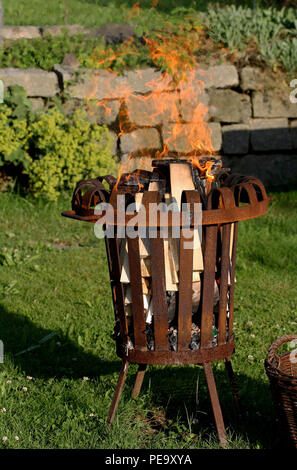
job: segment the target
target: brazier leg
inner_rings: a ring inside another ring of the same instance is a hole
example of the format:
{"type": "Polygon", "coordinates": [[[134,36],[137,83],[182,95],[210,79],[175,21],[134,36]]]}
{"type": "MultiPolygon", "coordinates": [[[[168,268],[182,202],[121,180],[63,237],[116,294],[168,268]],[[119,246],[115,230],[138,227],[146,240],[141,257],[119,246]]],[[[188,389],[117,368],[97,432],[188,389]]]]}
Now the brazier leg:
{"type": "Polygon", "coordinates": [[[129,364],[127,360],[123,360],[121,369],[117,385],[112,402],[109,412],[107,423],[107,424],[111,424],[112,423],[115,416],[120,398],[126,378],[129,364]]]}
{"type": "Polygon", "coordinates": [[[134,398],[138,397],[139,393],[140,393],[144,377],[146,369],[146,364],[139,364],[138,370],[136,375],[132,396],[134,398]]]}
{"type": "Polygon", "coordinates": [[[233,370],[230,358],[226,358],[225,361],[225,366],[230,383],[234,402],[238,424],[238,425],[242,426],[242,418],[240,405],[240,401],[238,387],[236,379],[233,370]]]}
{"type": "Polygon", "coordinates": [[[210,363],[204,363],[203,366],[206,379],[211,401],[213,412],[220,443],[222,447],[227,447],[228,444],[226,434],[224,423],[218,396],[215,382],[211,365],[210,363]]]}

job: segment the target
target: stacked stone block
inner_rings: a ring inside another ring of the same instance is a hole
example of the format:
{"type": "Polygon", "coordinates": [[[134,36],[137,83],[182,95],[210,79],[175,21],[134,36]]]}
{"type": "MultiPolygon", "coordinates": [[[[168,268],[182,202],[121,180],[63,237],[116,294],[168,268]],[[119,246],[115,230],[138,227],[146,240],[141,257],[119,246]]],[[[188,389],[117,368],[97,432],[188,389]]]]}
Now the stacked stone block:
{"type": "MultiPolygon", "coordinates": [[[[187,153],[193,151],[187,137],[193,123],[199,134],[199,113],[194,114],[198,104],[202,103],[208,110],[206,117],[211,133],[213,150],[224,157],[225,166],[263,178],[264,182],[278,184],[297,178],[297,104],[291,103],[290,96],[292,90],[287,83],[278,88],[267,84],[262,70],[251,67],[245,67],[239,71],[231,63],[212,67],[202,67],[194,71],[193,89],[198,91],[190,98],[181,90],[174,90],[170,80],[163,77],[160,71],[150,68],[139,70],[127,71],[120,75],[104,70],[83,70],[70,66],[56,65],[50,73],[37,69],[22,70],[9,68],[0,70],[0,78],[4,84],[4,88],[17,84],[24,88],[35,107],[43,107],[44,101],[66,89],[71,96],[71,100],[64,104],[67,113],[79,106],[85,106],[92,122],[108,125],[114,138],[114,148],[119,158],[125,160],[130,152],[136,152],[140,149],[151,151],[161,150],[166,140],[170,152],[187,153]],[[180,122],[182,131],[178,137],[172,135],[176,122],[180,122]],[[169,104],[160,111],[159,104],[161,97],[169,104]],[[123,121],[123,127],[118,126],[123,121]]],[[[36,32],[27,29],[26,33],[35,34],[36,32]]],[[[57,34],[54,29],[48,33],[57,34]]]]}

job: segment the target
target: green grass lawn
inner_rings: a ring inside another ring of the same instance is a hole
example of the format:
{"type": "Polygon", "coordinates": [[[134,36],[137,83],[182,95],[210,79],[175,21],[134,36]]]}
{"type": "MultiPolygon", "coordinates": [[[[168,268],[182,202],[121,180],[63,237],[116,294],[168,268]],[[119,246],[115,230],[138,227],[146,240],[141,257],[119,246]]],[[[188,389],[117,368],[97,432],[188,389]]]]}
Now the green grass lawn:
{"type": "MultiPolygon", "coordinates": [[[[121,360],[115,355],[115,346],[111,337],[114,321],[104,246],[93,234],[93,225],[62,218],[60,212],[70,207],[70,196],[55,203],[36,202],[4,192],[0,196],[0,334],[5,350],[5,363],[0,365],[0,447],[13,448],[151,448],[219,448],[202,367],[196,366],[172,367],[149,367],[140,396],[135,400],[130,397],[137,366],[131,365],[114,424],[110,430],[105,424],[120,369],[121,360]],[[26,349],[39,344],[39,348],[22,353],[26,349]],[[198,386],[198,402],[195,396],[198,386]]],[[[236,352],[233,358],[233,364],[238,380],[244,415],[244,428],[240,431],[236,427],[231,396],[223,365],[220,361],[214,366],[216,379],[231,448],[273,448],[279,446],[278,434],[274,426],[273,408],[263,362],[271,342],[283,333],[296,333],[297,319],[296,288],[297,218],[297,191],[277,193],[267,215],[258,219],[240,223],[235,311],[236,352]]]]}
{"type": "MultiPolygon", "coordinates": [[[[217,8],[217,2],[209,0],[183,2],[182,7],[177,0],[166,1],[160,0],[156,6],[152,8],[152,1],[134,2],[82,0],[51,0],[45,4],[40,0],[27,1],[23,0],[3,0],[5,24],[22,25],[28,24],[41,26],[57,24],[76,24],[99,27],[107,23],[131,23],[135,36],[132,41],[105,47],[104,41],[86,36],[67,37],[63,35],[53,37],[46,35],[41,38],[12,41],[6,40],[0,50],[0,67],[17,67],[21,68],[40,67],[46,70],[51,70],[54,64],[61,63],[66,53],[71,53],[77,56],[81,66],[95,68],[110,68],[119,71],[125,68],[152,66],[152,61],[147,47],[138,38],[147,37],[157,38],[159,34],[190,41],[193,56],[198,64],[231,62],[241,67],[246,64],[286,71],[294,79],[297,68],[297,23],[296,8],[276,9],[272,5],[282,6],[284,2],[269,2],[255,0],[220,2],[217,8]]],[[[163,61],[157,61],[157,67],[163,67],[163,61]]],[[[292,5],[288,0],[285,5],[292,5]]]]}
{"type": "MultiPolygon", "coordinates": [[[[35,25],[40,26],[62,24],[81,24],[87,26],[100,26],[106,23],[121,23],[127,21],[128,17],[131,19],[131,8],[137,3],[136,0],[116,0],[112,1],[106,0],[48,0],[46,3],[42,0],[6,0],[2,0],[4,11],[5,24],[18,25],[35,25]]],[[[142,11],[139,16],[140,20],[144,18],[149,21],[158,16],[163,18],[170,13],[173,9],[181,6],[180,0],[159,0],[155,9],[151,7],[153,0],[140,0],[139,5],[142,11]]],[[[217,3],[217,0],[184,0],[181,5],[186,8],[192,7],[198,11],[205,11],[209,5],[217,3]]],[[[236,4],[234,5],[254,6],[254,0],[229,0],[222,2],[225,5],[236,4]]],[[[265,4],[265,1],[258,1],[258,4],[265,4]]]]}

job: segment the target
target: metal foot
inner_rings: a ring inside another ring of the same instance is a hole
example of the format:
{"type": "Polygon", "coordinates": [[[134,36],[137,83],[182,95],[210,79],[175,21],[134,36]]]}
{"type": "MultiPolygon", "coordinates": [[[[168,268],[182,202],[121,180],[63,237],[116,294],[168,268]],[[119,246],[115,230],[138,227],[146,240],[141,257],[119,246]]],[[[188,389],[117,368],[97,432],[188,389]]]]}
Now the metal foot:
{"type": "Polygon", "coordinates": [[[120,398],[126,378],[129,364],[128,361],[123,360],[121,369],[117,385],[111,405],[109,412],[107,423],[107,424],[111,424],[112,423],[115,416],[120,398]]]}
{"type": "Polygon", "coordinates": [[[219,401],[215,382],[211,365],[210,363],[204,363],[203,366],[208,388],[209,392],[215,421],[220,443],[223,448],[226,448],[228,445],[226,433],[223,418],[219,401]]]}
{"type": "Polygon", "coordinates": [[[133,398],[137,398],[141,390],[142,385],[146,369],[146,364],[139,364],[138,369],[136,376],[133,390],[132,395],[133,398]]]}

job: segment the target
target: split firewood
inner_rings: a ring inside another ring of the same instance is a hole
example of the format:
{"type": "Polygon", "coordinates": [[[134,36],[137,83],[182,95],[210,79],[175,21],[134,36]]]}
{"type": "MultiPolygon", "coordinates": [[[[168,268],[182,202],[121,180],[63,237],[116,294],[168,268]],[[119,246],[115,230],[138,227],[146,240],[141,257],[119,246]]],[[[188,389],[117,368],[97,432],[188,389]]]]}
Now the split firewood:
{"type": "Polygon", "coordinates": [[[147,294],[151,295],[151,290],[149,286],[150,286],[150,279],[142,278],[142,288],[143,294],[149,295],[147,294]]]}
{"type": "MultiPolygon", "coordinates": [[[[168,239],[164,239],[164,253],[165,273],[166,291],[177,291],[178,289],[177,285],[178,279],[177,271],[174,266],[174,261],[172,257],[172,252],[169,245],[168,239]]],[[[149,191],[159,191],[160,187],[158,181],[152,181],[149,186],[149,191]]],[[[166,197],[165,200],[166,203],[166,197]]]]}
{"type": "Polygon", "coordinates": [[[135,208],[136,212],[139,212],[142,202],[143,197],[143,193],[136,193],[135,196],[135,208]]]}
{"type": "Polygon", "coordinates": [[[151,276],[151,260],[150,258],[140,259],[141,271],[141,276],[145,278],[150,278],[151,276]]]}
{"type": "MultiPolygon", "coordinates": [[[[178,283],[178,276],[179,266],[178,245],[178,240],[177,238],[173,238],[172,233],[172,228],[168,226],[168,262],[170,267],[172,282],[174,283],[178,283]]],[[[171,195],[167,193],[166,193],[164,197],[166,206],[168,207],[173,203],[173,199],[171,195]]]]}
{"type": "MultiPolygon", "coordinates": [[[[178,252],[177,239],[172,238],[172,229],[168,226],[168,238],[164,240],[164,247],[165,269],[166,291],[178,291],[178,285],[177,285],[179,281],[178,276],[178,267],[179,269],[178,260],[178,252]]],[[[172,202],[172,198],[170,194],[165,194],[165,203],[168,207],[172,202]]]]}
{"type": "Polygon", "coordinates": [[[125,306],[126,314],[127,324],[128,328],[132,326],[133,319],[133,315],[132,304],[129,304],[125,306]]]}
{"type": "MultiPolygon", "coordinates": [[[[170,164],[170,170],[171,192],[173,199],[175,199],[177,203],[179,211],[181,211],[181,198],[183,190],[195,190],[194,184],[190,167],[190,165],[186,163],[180,164],[181,163],[170,164]]],[[[193,271],[203,271],[204,267],[203,262],[203,256],[201,244],[202,244],[202,240],[200,240],[199,235],[198,229],[194,229],[193,242],[193,271]]],[[[202,220],[202,213],[201,218],[202,220]]]]}
{"type": "MultiPolygon", "coordinates": [[[[229,254],[229,261],[228,280],[228,284],[230,287],[231,283],[231,279],[232,261],[233,246],[234,238],[234,223],[232,223],[231,226],[230,235],[229,254]]],[[[223,227],[220,227],[221,239],[223,235],[223,227]]],[[[234,279],[234,282],[236,282],[236,279],[234,279]]]]}
{"type": "Polygon", "coordinates": [[[150,301],[149,306],[147,310],[146,317],[146,322],[147,324],[151,324],[152,323],[153,309],[153,298],[151,298],[150,301]]]}
{"type": "Polygon", "coordinates": [[[179,282],[178,275],[176,267],[176,263],[173,254],[172,247],[173,249],[172,239],[170,238],[164,240],[165,261],[166,265],[168,265],[170,276],[171,274],[171,281],[174,285],[175,284],[179,282]]]}
{"type": "MultiPolygon", "coordinates": [[[[233,248],[234,236],[234,223],[232,223],[231,226],[230,240],[229,255],[229,262],[228,281],[228,285],[231,286],[231,279],[232,261],[233,248]]],[[[236,277],[234,277],[234,282],[236,282],[236,277]]]]}
{"type": "MultiPolygon", "coordinates": [[[[194,228],[193,249],[193,268],[194,272],[196,271],[200,271],[200,272],[204,270],[203,254],[202,245],[202,230],[200,230],[200,234],[199,235],[199,230],[197,227],[195,230],[194,228]],[[201,233],[201,237],[200,239],[200,235],[201,233]]],[[[202,208],[200,208],[201,212],[201,222],[202,220],[202,208]]]]}
{"type": "Polygon", "coordinates": [[[230,240],[229,255],[231,261],[232,258],[233,247],[234,235],[234,223],[232,223],[231,226],[230,240]]]}
{"type": "MultiPolygon", "coordinates": [[[[126,290],[125,299],[125,303],[126,307],[130,313],[132,306],[132,300],[131,289],[129,285],[128,288],[126,290]]],[[[148,311],[151,299],[151,295],[147,294],[143,294],[143,303],[144,311],[146,312],[148,311]]]]}
{"type": "MultiPolygon", "coordinates": [[[[120,281],[123,283],[130,283],[130,277],[129,262],[128,251],[127,242],[126,244],[121,251],[121,257],[120,255],[122,268],[120,281]]],[[[140,260],[141,262],[141,275],[143,278],[147,278],[151,277],[151,263],[150,258],[145,258],[140,260]]],[[[143,289],[147,290],[147,284],[143,282],[143,289]]]]}
{"type": "Polygon", "coordinates": [[[168,239],[164,239],[164,248],[165,270],[165,275],[166,291],[177,291],[178,289],[177,282],[178,284],[178,275],[175,269],[174,268],[172,261],[172,257],[170,256],[170,252],[169,243],[168,239]]]}
{"type": "Polygon", "coordinates": [[[142,259],[149,258],[150,256],[149,238],[148,237],[146,238],[139,238],[139,242],[140,258],[142,259]]]}
{"type": "MultiPolygon", "coordinates": [[[[120,252],[120,259],[122,268],[121,277],[120,279],[122,283],[130,283],[129,259],[128,252],[128,244],[125,238],[121,243],[120,252]]],[[[143,264],[143,258],[149,258],[149,241],[146,237],[145,239],[139,238],[139,246],[140,258],[142,259],[141,263],[142,271],[144,272],[143,277],[149,277],[150,275],[146,267],[146,263],[143,264]]],[[[143,193],[136,193],[135,198],[136,210],[139,210],[142,199],[143,193]]],[[[147,290],[144,285],[143,286],[144,289],[147,290]]]]}
{"type": "MultiPolygon", "coordinates": [[[[231,224],[230,235],[229,254],[229,260],[228,279],[228,286],[231,286],[231,280],[232,260],[233,247],[234,237],[234,223],[231,224]]],[[[219,203],[219,208],[221,209],[224,207],[223,204],[222,198],[220,198],[219,203]]],[[[220,228],[221,238],[222,240],[223,234],[223,228],[222,226],[220,228]]],[[[234,279],[234,282],[236,282],[236,279],[234,279]]]]}
{"type": "MultiPolygon", "coordinates": [[[[147,279],[142,278],[142,291],[144,295],[151,295],[151,290],[149,286],[149,280],[147,279]]],[[[132,303],[131,289],[129,284],[128,283],[125,287],[125,304],[129,304],[132,303]]]]}
{"type": "MultiPolygon", "coordinates": [[[[149,242],[147,238],[143,238],[139,237],[139,246],[140,258],[145,258],[149,257],[149,242]]],[[[140,213],[142,201],[143,197],[143,193],[136,193],[135,196],[135,211],[140,213]]]]}
{"type": "Polygon", "coordinates": [[[130,283],[130,274],[129,267],[128,248],[128,244],[126,239],[122,242],[121,246],[120,255],[120,260],[122,268],[120,282],[125,283],[130,283]]]}
{"type": "Polygon", "coordinates": [[[159,191],[159,185],[158,181],[153,181],[151,182],[150,183],[148,189],[148,191],[159,191]]]}
{"type": "Polygon", "coordinates": [[[198,282],[200,282],[200,271],[193,271],[192,276],[192,281],[193,283],[198,282]]]}
{"type": "Polygon", "coordinates": [[[183,190],[195,190],[195,188],[190,167],[190,165],[186,163],[180,164],[182,163],[170,164],[170,171],[171,193],[172,197],[175,199],[178,206],[179,211],[181,211],[181,198],[183,190]]]}
{"type": "Polygon", "coordinates": [[[147,295],[143,295],[143,303],[144,311],[147,311],[148,310],[151,298],[151,296],[147,295]]]}

